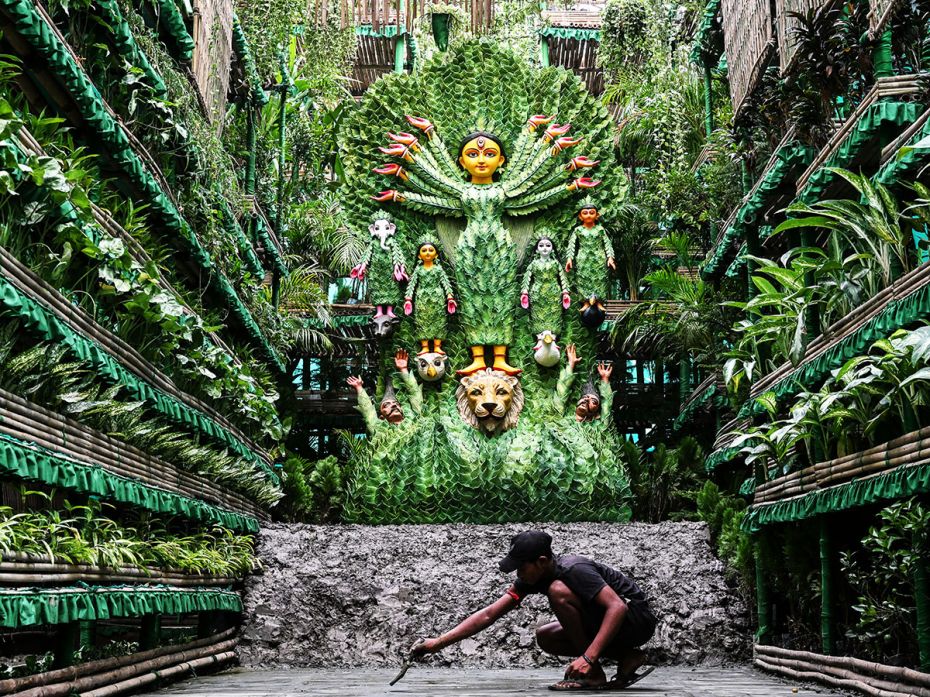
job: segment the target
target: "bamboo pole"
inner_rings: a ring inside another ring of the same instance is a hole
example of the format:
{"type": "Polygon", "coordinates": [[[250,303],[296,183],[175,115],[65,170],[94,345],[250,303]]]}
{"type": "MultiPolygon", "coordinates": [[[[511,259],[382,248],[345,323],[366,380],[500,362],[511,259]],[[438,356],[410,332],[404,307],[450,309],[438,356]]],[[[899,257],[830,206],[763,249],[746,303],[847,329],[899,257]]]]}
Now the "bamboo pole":
{"type": "Polygon", "coordinates": [[[917,697],[930,697],[930,689],[898,682],[894,682],[880,678],[857,673],[848,669],[815,662],[811,662],[802,660],[770,657],[764,657],[766,661],[773,664],[802,671],[816,671],[837,678],[859,681],[872,688],[893,693],[898,692],[917,697]]]}
{"type": "Polygon", "coordinates": [[[777,657],[794,658],[836,666],[851,668],[857,671],[861,671],[906,682],[925,687],[930,687],[930,674],[899,666],[890,666],[879,663],[846,656],[828,656],[805,651],[784,649],[780,647],[763,645],[758,645],[753,648],[758,653],[777,657]]]}
{"type": "Polygon", "coordinates": [[[181,663],[228,651],[237,645],[238,637],[225,641],[196,648],[143,660],[107,671],[85,676],[66,682],[47,684],[20,692],[13,693],[12,697],[66,697],[75,692],[82,693],[93,691],[101,686],[119,682],[181,663]]]}
{"type": "Polygon", "coordinates": [[[760,668],[796,679],[809,680],[824,682],[832,686],[855,689],[873,697],[912,697],[913,693],[885,689],[875,686],[864,680],[860,676],[854,677],[837,677],[811,667],[804,669],[794,668],[779,664],[777,659],[762,659],[758,658],[753,662],[760,668]]]}
{"type": "Polygon", "coordinates": [[[212,665],[219,665],[235,660],[236,656],[234,652],[230,651],[187,662],[162,670],[117,683],[95,690],[81,693],[81,697],[106,697],[130,690],[134,690],[162,679],[172,679],[179,674],[194,673],[199,669],[212,665]]]}

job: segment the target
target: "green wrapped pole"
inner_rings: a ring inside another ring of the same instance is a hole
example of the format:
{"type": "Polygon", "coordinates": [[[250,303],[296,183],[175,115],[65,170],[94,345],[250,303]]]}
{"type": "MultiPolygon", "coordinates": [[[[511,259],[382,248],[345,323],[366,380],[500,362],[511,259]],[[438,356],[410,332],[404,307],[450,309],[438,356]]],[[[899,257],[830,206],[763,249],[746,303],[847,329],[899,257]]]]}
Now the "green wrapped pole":
{"type": "Polygon", "coordinates": [[[892,55],[892,35],[890,30],[883,33],[875,49],[874,64],[874,74],[876,78],[887,77],[894,75],[892,55]]]}
{"type": "Polygon", "coordinates": [[[711,67],[708,62],[704,62],[705,121],[706,136],[710,138],[715,128],[713,109],[713,96],[712,92],[713,88],[711,67]]]}
{"type": "Polygon", "coordinates": [[[766,573],[762,540],[758,537],[755,542],[754,557],[755,565],[758,628],[755,636],[756,642],[761,644],[765,643],[770,632],[769,619],[770,594],[769,579],[766,573]]]}
{"type": "Polygon", "coordinates": [[[540,35],[540,64],[542,68],[550,67],[549,45],[548,41],[548,37],[540,35]]]}
{"type": "MultiPolygon", "coordinates": [[[[751,224],[745,228],[746,250],[747,255],[755,256],[759,256],[760,249],[759,240],[759,231],[757,225],[751,224]]],[[[747,300],[754,298],[757,293],[757,289],[752,280],[752,276],[755,269],[755,263],[751,259],[747,257],[746,262],[747,292],[747,300]]]]}
{"type": "Polygon", "coordinates": [[[404,68],[406,53],[406,42],[403,34],[399,34],[395,37],[394,46],[394,72],[400,74],[404,73],[404,68]]]}
{"type": "Polygon", "coordinates": [[[914,533],[913,545],[916,556],[913,569],[913,576],[916,612],[916,630],[920,667],[921,671],[930,672],[930,573],[928,573],[928,552],[926,542],[920,534],[914,533]]]}
{"type": "Polygon", "coordinates": [[[690,366],[689,359],[686,357],[680,360],[679,365],[679,404],[683,405],[688,396],[690,391],[690,383],[691,379],[690,372],[690,366]]]}
{"type": "MultiPolygon", "coordinates": [[[[805,349],[810,340],[820,334],[820,312],[818,306],[812,305],[805,309],[805,320],[806,336],[804,340],[805,349]]],[[[812,231],[806,228],[802,230],[800,240],[802,247],[810,247],[815,245],[815,239],[812,231]]],[[[804,280],[807,287],[814,287],[816,284],[815,272],[812,270],[805,273],[804,280]]]]}
{"type": "Polygon", "coordinates": [[[68,667],[75,664],[75,656],[80,646],[82,630],[81,625],[82,621],[74,621],[61,625],[57,633],[54,654],[53,666],[55,669],[68,667]]]}
{"type": "Polygon", "coordinates": [[[257,126],[256,122],[258,118],[257,110],[250,104],[247,109],[247,143],[248,153],[245,177],[245,193],[250,196],[254,195],[255,191],[256,166],[257,150],[257,126]]]}
{"type": "Polygon", "coordinates": [[[280,57],[281,76],[280,91],[280,100],[278,118],[278,174],[275,219],[275,230],[280,232],[281,228],[284,193],[284,170],[286,162],[286,109],[289,90],[289,77],[283,51],[280,57]]]}
{"type": "Polygon", "coordinates": [[[156,614],[149,614],[142,617],[140,625],[140,650],[144,651],[156,648],[160,645],[161,623],[161,616],[156,614]]]}
{"type": "Polygon", "coordinates": [[[832,536],[827,517],[821,517],[819,543],[821,567],[821,627],[822,649],[824,654],[831,655],[835,652],[834,619],[833,609],[835,604],[834,547],[832,536]]]}
{"type": "Polygon", "coordinates": [[[446,13],[440,13],[436,12],[431,14],[431,26],[434,39],[438,49],[443,53],[448,49],[449,35],[450,15],[446,13]]]}

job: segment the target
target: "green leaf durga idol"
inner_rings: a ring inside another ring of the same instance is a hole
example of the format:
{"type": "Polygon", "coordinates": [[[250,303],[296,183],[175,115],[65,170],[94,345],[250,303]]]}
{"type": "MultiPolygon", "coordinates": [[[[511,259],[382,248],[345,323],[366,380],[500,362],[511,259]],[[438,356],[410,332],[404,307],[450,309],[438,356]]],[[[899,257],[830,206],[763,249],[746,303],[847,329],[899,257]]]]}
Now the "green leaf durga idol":
{"type": "Polygon", "coordinates": [[[573,159],[568,166],[558,166],[558,154],[581,141],[565,136],[571,126],[552,124],[539,137],[536,129],[551,122],[553,117],[531,116],[516,141],[512,158],[508,161],[500,138],[489,132],[477,131],[467,134],[458,150],[458,164],[470,179],[466,183],[433,124],[425,118],[407,115],[407,122],[424,133],[425,141],[409,133],[387,133],[392,144],[379,150],[403,161],[404,165],[393,163],[375,169],[376,173],[396,176],[406,184],[406,190],[386,189],[372,198],[380,202],[394,201],[422,213],[466,218],[466,226],[456,245],[455,279],[462,297],[461,319],[473,361],[457,373],[463,377],[486,369],[485,346],[493,347],[493,369],[513,377],[523,371],[508,364],[507,349],[513,342],[517,285],[516,246],[503,222],[503,215],[525,216],[541,212],[579,190],[592,188],[600,183],[585,176],[570,180],[571,172],[598,164],[583,157],[573,159]]]}

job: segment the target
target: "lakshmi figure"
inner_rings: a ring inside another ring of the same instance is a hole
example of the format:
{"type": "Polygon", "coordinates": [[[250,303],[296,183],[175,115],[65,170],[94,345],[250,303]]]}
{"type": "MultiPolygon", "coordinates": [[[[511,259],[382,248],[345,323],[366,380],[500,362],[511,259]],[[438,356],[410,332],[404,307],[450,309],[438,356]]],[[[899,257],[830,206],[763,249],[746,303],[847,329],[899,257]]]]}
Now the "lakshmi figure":
{"type": "Polygon", "coordinates": [[[443,355],[442,342],[446,335],[447,315],[456,312],[457,306],[449,279],[438,260],[438,247],[431,238],[422,240],[418,250],[419,262],[410,279],[404,303],[404,311],[407,316],[415,312],[415,335],[421,346],[418,356],[431,352],[430,342],[433,343],[432,352],[443,355]]]}
{"type": "Polygon", "coordinates": [[[608,269],[616,270],[613,248],[607,232],[598,222],[600,215],[597,206],[587,197],[583,202],[578,214],[581,225],[574,229],[569,240],[565,270],[570,273],[577,266],[575,286],[582,298],[582,304],[579,309],[584,324],[593,327],[600,325],[606,313],[603,303],[607,293],[608,269]]]}
{"type": "Polygon", "coordinates": [[[511,235],[503,223],[504,212],[516,216],[533,214],[550,206],[580,189],[593,187],[600,183],[587,177],[567,181],[568,173],[597,163],[582,157],[575,158],[565,167],[557,167],[556,156],[579,141],[565,136],[570,126],[549,125],[542,137],[535,137],[536,128],[550,122],[552,117],[532,116],[517,140],[506,176],[501,176],[501,167],[509,161],[501,139],[490,132],[476,131],[464,137],[458,149],[457,165],[468,175],[469,181],[465,182],[432,123],[425,119],[407,116],[408,122],[425,133],[426,143],[407,133],[387,135],[395,143],[381,151],[400,158],[412,169],[394,163],[375,169],[377,173],[397,176],[407,184],[408,191],[386,190],[374,197],[377,201],[396,201],[426,214],[465,217],[467,224],[456,245],[455,277],[463,301],[461,315],[473,361],[457,374],[468,375],[486,369],[485,346],[493,348],[493,369],[514,376],[523,371],[507,363],[507,349],[512,344],[517,286],[516,250],[511,235]]]}

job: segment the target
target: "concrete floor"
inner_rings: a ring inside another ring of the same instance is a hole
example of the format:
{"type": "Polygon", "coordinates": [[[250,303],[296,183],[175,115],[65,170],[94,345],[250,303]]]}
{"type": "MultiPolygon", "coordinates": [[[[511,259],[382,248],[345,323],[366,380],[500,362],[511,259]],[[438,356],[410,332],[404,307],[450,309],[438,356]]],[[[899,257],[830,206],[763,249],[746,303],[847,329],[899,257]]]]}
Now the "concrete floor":
{"type": "MultiPolygon", "coordinates": [[[[412,697],[496,697],[508,695],[535,696],[552,695],[547,686],[559,679],[558,670],[508,670],[470,671],[451,669],[426,669],[413,666],[402,681],[392,688],[387,686],[397,671],[367,669],[354,673],[346,671],[300,670],[251,671],[235,669],[214,675],[185,681],[155,692],[145,693],[149,697],[174,695],[180,697],[287,697],[308,695],[322,697],[388,697],[394,695],[412,697]]],[[[712,668],[663,667],[622,693],[644,697],[807,697],[841,694],[807,685],[788,683],[746,667],[712,668]]]]}

